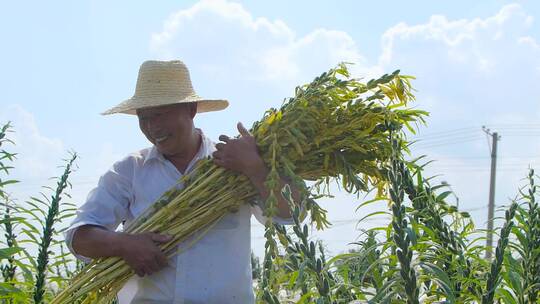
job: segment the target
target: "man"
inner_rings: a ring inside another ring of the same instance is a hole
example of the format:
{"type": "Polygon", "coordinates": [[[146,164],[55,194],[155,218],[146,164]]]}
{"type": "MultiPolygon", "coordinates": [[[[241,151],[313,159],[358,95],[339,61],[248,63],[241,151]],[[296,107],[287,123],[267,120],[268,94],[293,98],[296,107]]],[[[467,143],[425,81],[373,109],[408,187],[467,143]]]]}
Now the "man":
{"type": "MultiPolygon", "coordinates": [[[[147,61],[141,65],[134,96],[103,114],[119,113],[137,114],[140,129],[153,146],[130,155],[117,163],[101,177],[97,187],[91,191],[86,202],[79,210],[75,219],[66,233],[66,241],[71,251],[82,259],[119,256],[138,274],[128,285],[136,286],[126,302],[137,303],[254,303],[254,297],[252,289],[250,255],[250,219],[252,213],[263,224],[266,220],[259,205],[270,193],[263,184],[269,171],[259,155],[254,139],[240,122],[237,127],[241,137],[232,139],[222,134],[219,138],[222,142],[215,145],[192,123],[196,113],[222,110],[228,106],[228,101],[201,99],[193,90],[187,68],[181,61],[147,61]],[[169,241],[171,236],[157,232],[134,235],[115,231],[121,222],[128,224],[178,181],[184,175],[192,171],[197,160],[213,155],[215,164],[246,175],[261,195],[256,205],[245,204],[235,213],[228,214],[219,222],[199,241],[187,249],[180,245],[184,249],[169,261],[157,244],[169,241]]],[[[273,220],[283,224],[289,223],[290,211],[286,200],[278,194],[279,216],[273,220]]],[[[293,196],[298,199],[298,191],[293,189],[293,196]]]]}

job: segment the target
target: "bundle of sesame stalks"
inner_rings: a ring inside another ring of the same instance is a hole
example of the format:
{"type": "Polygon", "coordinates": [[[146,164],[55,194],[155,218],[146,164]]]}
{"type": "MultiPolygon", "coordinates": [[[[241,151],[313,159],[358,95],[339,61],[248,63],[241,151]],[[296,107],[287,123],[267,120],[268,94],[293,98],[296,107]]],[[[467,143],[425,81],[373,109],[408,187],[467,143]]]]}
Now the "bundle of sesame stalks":
{"type": "MultiPolygon", "coordinates": [[[[364,83],[350,77],[346,64],[341,64],[336,68],[324,73],[309,84],[296,88],[294,97],[286,99],[280,109],[269,109],[262,119],[254,124],[251,130],[263,158],[270,170],[266,183],[270,193],[265,205],[265,213],[268,217],[267,229],[272,226],[271,219],[277,212],[277,195],[274,190],[280,177],[288,180],[301,192],[302,202],[306,202],[306,210],[312,222],[320,229],[328,225],[324,211],[313,200],[327,190],[332,180],[338,181],[346,192],[355,193],[376,188],[381,191],[386,183],[385,167],[392,150],[388,134],[390,130],[402,132],[404,126],[414,132],[412,124],[422,122],[426,112],[408,108],[407,103],[415,98],[411,93],[410,76],[401,76],[398,71],[364,83]],[[308,188],[304,185],[306,180],[315,182],[313,187],[308,188]]],[[[246,177],[216,166],[209,158],[199,162],[195,170],[181,181],[185,186],[181,191],[175,187],[163,194],[157,202],[123,230],[130,233],[157,232],[166,233],[174,236],[170,242],[159,246],[170,257],[186,249],[200,238],[224,216],[241,205],[255,200],[257,193],[246,177]]],[[[93,260],[72,281],[68,287],[59,293],[52,303],[110,303],[124,284],[134,273],[120,257],[93,260]]]]}

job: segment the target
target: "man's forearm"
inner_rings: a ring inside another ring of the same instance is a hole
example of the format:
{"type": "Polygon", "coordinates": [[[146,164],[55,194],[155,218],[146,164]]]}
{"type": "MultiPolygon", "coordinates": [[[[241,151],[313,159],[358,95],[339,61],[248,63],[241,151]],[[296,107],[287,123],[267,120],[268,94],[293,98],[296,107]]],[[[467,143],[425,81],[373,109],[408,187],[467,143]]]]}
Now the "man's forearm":
{"type": "Polygon", "coordinates": [[[122,245],[121,238],[121,233],[109,231],[101,227],[92,225],[85,225],[78,228],[73,235],[72,244],[73,250],[78,254],[91,258],[96,258],[116,256],[121,256],[122,245]]]}
{"type": "MultiPolygon", "coordinates": [[[[276,193],[278,213],[278,216],[282,218],[291,218],[291,212],[288,201],[284,198],[281,192],[282,188],[287,184],[290,186],[292,194],[293,201],[298,204],[300,200],[300,194],[297,188],[280,178],[278,186],[274,189],[274,193],[276,193]]],[[[268,175],[270,171],[265,167],[261,167],[248,177],[254,186],[258,191],[261,197],[261,199],[266,200],[269,195],[269,189],[265,186],[265,182],[268,175]]]]}

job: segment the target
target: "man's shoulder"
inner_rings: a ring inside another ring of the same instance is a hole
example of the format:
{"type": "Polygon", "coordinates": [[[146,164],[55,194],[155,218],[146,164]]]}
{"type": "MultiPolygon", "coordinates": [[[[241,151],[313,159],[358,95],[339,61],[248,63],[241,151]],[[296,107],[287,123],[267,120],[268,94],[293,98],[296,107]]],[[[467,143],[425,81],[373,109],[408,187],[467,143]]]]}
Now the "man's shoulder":
{"type": "Polygon", "coordinates": [[[143,162],[150,157],[152,153],[153,147],[149,147],[133,152],[132,152],[128,154],[123,158],[118,161],[119,162],[143,162]]]}
{"type": "Polygon", "coordinates": [[[148,147],[128,154],[124,157],[113,164],[113,168],[131,168],[142,167],[147,160],[152,157],[153,151],[153,147],[148,147]]]}

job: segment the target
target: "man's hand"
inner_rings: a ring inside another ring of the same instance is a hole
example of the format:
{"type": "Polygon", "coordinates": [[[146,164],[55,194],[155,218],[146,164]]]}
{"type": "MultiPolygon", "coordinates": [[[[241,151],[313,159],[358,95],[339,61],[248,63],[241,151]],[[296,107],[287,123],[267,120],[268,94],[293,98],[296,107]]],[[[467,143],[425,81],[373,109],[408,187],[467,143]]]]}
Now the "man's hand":
{"type": "Polygon", "coordinates": [[[73,235],[72,246],[75,252],[86,257],[93,258],[100,258],[116,256],[123,258],[126,262],[135,272],[139,276],[149,275],[158,271],[167,265],[167,259],[165,255],[158,246],[158,244],[169,242],[173,236],[155,233],[130,234],[106,230],[103,226],[85,225],[78,228],[73,235]]]}
{"type": "Polygon", "coordinates": [[[145,233],[141,234],[122,234],[120,244],[121,248],[120,255],[124,260],[134,271],[138,276],[142,277],[146,275],[150,275],[162,269],[167,266],[167,258],[158,246],[158,244],[169,242],[172,238],[172,236],[154,233],[145,233]]]}
{"type": "Polygon", "coordinates": [[[243,174],[249,177],[250,179],[259,175],[264,175],[266,178],[267,171],[264,162],[260,156],[256,144],[255,139],[240,122],[236,125],[241,136],[235,139],[232,139],[225,135],[220,135],[219,139],[223,143],[217,143],[216,146],[217,151],[213,153],[214,161],[217,165],[243,174]]]}
{"type": "MultiPolygon", "coordinates": [[[[270,193],[265,184],[266,179],[270,171],[266,166],[257,149],[255,138],[244,127],[241,123],[237,123],[237,127],[241,137],[232,139],[225,135],[222,135],[218,138],[224,143],[217,143],[216,146],[217,151],[213,153],[214,163],[219,166],[241,173],[247,176],[255,188],[257,189],[262,200],[266,200],[270,193]]],[[[278,186],[274,189],[277,199],[278,216],[285,218],[291,218],[291,211],[287,201],[281,194],[281,190],[286,183],[284,180],[280,179],[278,186]]],[[[296,203],[300,201],[300,195],[297,188],[291,185],[293,199],[296,203]]]]}

